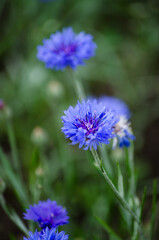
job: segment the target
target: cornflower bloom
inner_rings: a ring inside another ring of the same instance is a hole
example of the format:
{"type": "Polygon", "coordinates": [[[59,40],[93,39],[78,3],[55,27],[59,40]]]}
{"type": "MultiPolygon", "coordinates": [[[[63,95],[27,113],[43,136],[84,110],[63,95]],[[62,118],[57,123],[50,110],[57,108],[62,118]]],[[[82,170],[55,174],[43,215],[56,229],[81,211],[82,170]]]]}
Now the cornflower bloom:
{"type": "Polygon", "coordinates": [[[41,232],[38,232],[36,229],[35,233],[29,232],[29,237],[27,238],[25,237],[22,239],[27,240],[68,240],[68,235],[66,235],[64,231],[62,231],[58,233],[58,231],[56,231],[56,228],[53,228],[49,230],[48,226],[45,230],[44,228],[41,232]]]}
{"type": "Polygon", "coordinates": [[[108,109],[112,109],[115,110],[119,118],[119,120],[116,124],[114,130],[115,135],[116,133],[116,137],[113,138],[113,148],[115,148],[119,143],[119,147],[123,148],[122,147],[124,146],[129,147],[130,145],[130,140],[134,140],[135,138],[135,137],[132,133],[132,131],[129,120],[131,115],[130,111],[127,105],[121,100],[117,98],[108,96],[104,96],[106,97],[100,97],[98,101],[103,103],[108,109]]]}
{"type": "Polygon", "coordinates": [[[63,125],[62,130],[67,138],[68,138],[72,141],[71,145],[78,144],[79,144],[79,148],[83,147],[84,145],[84,150],[90,149],[91,151],[92,146],[95,150],[97,149],[97,145],[101,144],[102,146],[102,143],[107,144],[109,143],[109,139],[113,138],[115,135],[113,133],[115,125],[118,121],[118,119],[114,111],[110,109],[108,109],[100,103],[97,103],[97,100],[89,100],[85,101],[83,100],[81,104],[78,100],[78,102],[74,109],[71,105],[66,112],[64,110],[65,116],[62,117],[63,125]]]}
{"type": "Polygon", "coordinates": [[[57,205],[56,201],[52,201],[48,199],[47,201],[38,201],[40,202],[36,205],[35,203],[33,206],[31,204],[29,209],[26,209],[26,213],[24,213],[24,219],[31,220],[38,223],[39,225],[42,229],[48,227],[50,228],[60,226],[58,225],[63,225],[68,223],[69,216],[68,218],[66,209],[59,205],[57,205]]]}
{"type": "Polygon", "coordinates": [[[0,110],[3,110],[5,105],[3,100],[1,98],[0,100],[0,110]]]}
{"type": "Polygon", "coordinates": [[[118,116],[124,116],[128,119],[130,118],[131,114],[131,113],[126,103],[120,99],[115,97],[109,96],[103,96],[99,98],[99,102],[102,102],[107,108],[111,108],[111,109],[115,110],[118,116]]]}
{"type": "Polygon", "coordinates": [[[67,67],[71,67],[74,71],[78,65],[82,65],[84,64],[84,60],[86,60],[95,55],[96,44],[93,42],[93,38],[92,35],[81,32],[79,34],[75,34],[70,26],[67,28],[63,28],[62,32],[57,31],[56,33],[52,34],[51,33],[50,39],[44,39],[43,41],[43,45],[38,46],[37,49],[38,50],[37,57],[40,61],[44,62],[46,66],[46,68],[49,68],[57,70],[63,70],[67,67]]]}

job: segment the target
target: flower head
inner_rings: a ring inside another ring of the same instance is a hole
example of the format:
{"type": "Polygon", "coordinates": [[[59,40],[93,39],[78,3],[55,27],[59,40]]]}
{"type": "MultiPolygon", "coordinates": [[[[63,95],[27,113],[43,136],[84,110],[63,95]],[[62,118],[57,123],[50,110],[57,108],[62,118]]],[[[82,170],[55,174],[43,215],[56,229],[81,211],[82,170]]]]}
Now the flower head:
{"type": "Polygon", "coordinates": [[[129,109],[125,102],[118,98],[110,96],[101,96],[103,97],[99,98],[99,102],[101,102],[108,108],[110,108],[116,111],[116,114],[119,116],[124,116],[128,119],[130,118],[131,114],[129,109]]]}
{"type": "Polygon", "coordinates": [[[98,102],[102,102],[105,106],[105,107],[110,108],[116,111],[117,116],[118,114],[119,120],[116,124],[114,130],[116,137],[113,138],[113,148],[115,148],[119,143],[119,147],[123,147],[124,146],[129,147],[130,145],[130,140],[134,140],[135,138],[133,134],[132,135],[132,131],[129,120],[131,113],[130,115],[130,111],[127,105],[120,99],[114,97],[104,96],[106,97],[101,97],[98,102]]]}
{"type": "Polygon", "coordinates": [[[73,28],[69,27],[63,29],[62,32],[57,31],[56,33],[52,34],[51,33],[50,39],[44,39],[43,41],[43,45],[38,46],[37,49],[38,50],[37,57],[39,60],[45,63],[47,68],[49,68],[57,70],[62,70],[66,68],[67,67],[74,69],[79,65],[80,65],[84,64],[84,60],[89,59],[89,58],[94,56],[95,55],[95,51],[96,45],[93,41],[93,39],[92,35],[81,32],[79,34],[75,34],[72,29],[73,28]]]}
{"type": "Polygon", "coordinates": [[[49,230],[48,226],[45,230],[44,228],[41,232],[38,232],[36,229],[35,233],[29,232],[29,236],[28,238],[24,237],[24,240],[68,240],[68,235],[66,235],[64,231],[62,231],[58,233],[58,231],[56,231],[56,228],[53,228],[49,230]]]}
{"type": "Polygon", "coordinates": [[[114,110],[108,109],[100,103],[99,102],[98,104],[96,100],[92,100],[84,101],[83,99],[82,103],[78,102],[74,109],[71,105],[66,112],[65,110],[64,112],[66,116],[62,116],[63,124],[62,131],[63,131],[66,137],[67,138],[68,138],[72,141],[72,145],[77,144],[79,144],[79,148],[83,147],[84,145],[84,150],[88,150],[86,149],[91,148],[97,149],[97,145],[102,144],[102,143],[107,144],[109,143],[109,139],[115,136],[113,133],[114,127],[117,122],[118,122],[118,118],[117,118],[114,110]]]}
{"type": "Polygon", "coordinates": [[[132,130],[130,126],[130,122],[126,118],[125,116],[120,116],[120,120],[119,121],[115,126],[114,133],[115,131],[116,136],[113,140],[113,148],[115,148],[117,144],[117,142],[119,143],[119,147],[122,148],[124,146],[129,147],[130,145],[130,140],[135,140],[135,136],[132,134],[132,130]]]}
{"type": "Polygon", "coordinates": [[[56,201],[52,201],[48,199],[47,201],[38,201],[40,202],[36,205],[35,203],[32,207],[31,204],[29,209],[26,209],[26,213],[24,213],[24,219],[31,220],[37,222],[41,228],[50,227],[48,228],[56,227],[60,225],[63,225],[68,223],[69,216],[68,218],[66,209],[59,205],[57,205],[56,201]]]}

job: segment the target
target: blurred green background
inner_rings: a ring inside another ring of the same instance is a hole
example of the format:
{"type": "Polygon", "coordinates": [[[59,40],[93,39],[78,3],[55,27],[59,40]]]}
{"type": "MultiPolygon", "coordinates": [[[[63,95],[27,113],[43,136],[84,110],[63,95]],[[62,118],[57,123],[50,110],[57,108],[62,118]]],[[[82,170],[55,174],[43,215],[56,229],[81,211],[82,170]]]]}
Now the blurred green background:
{"type": "MultiPolygon", "coordinates": [[[[132,110],[132,126],[136,137],[135,144],[135,163],[138,180],[138,194],[139,198],[144,184],[148,186],[149,197],[146,203],[145,212],[145,225],[149,215],[151,195],[152,177],[158,177],[159,157],[159,79],[159,2],[151,0],[147,1],[121,0],[117,1],[103,0],[60,0],[45,2],[46,1],[30,0],[26,1],[22,0],[0,0],[0,7],[1,35],[0,42],[0,97],[10,109],[16,139],[23,178],[25,182],[29,198],[29,204],[36,202],[40,199],[55,199],[60,204],[66,207],[70,216],[70,224],[61,228],[69,233],[71,239],[80,240],[85,239],[110,239],[93,216],[98,216],[110,224],[114,228],[126,237],[127,233],[123,229],[124,223],[120,219],[116,201],[100,175],[87,159],[91,158],[90,153],[80,150],[75,146],[69,146],[60,130],[62,126],[60,117],[70,104],[76,105],[77,99],[70,82],[68,71],[58,72],[45,68],[44,64],[38,61],[36,57],[36,48],[44,38],[49,38],[50,34],[67,26],[72,26],[76,33],[83,31],[92,34],[97,45],[96,56],[88,61],[85,66],[78,67],[77,74],[81,80],[88,95],[99,96],[105,94],[116,96],[124,100],[132,110]],[[42,135],[45,139],[44,144],[36,141],[42,135]],[[120,227],[116,229],[117,223],[120,227]]],[[[0,228],[1,239],[22,239],[22,234],[15,225],[11,222],[2,209],[0,210],[1,221],[0,228]]],[[[5,178],[5,173],[0,171],[2,177],[6,182],[6,187],[4,195],[9,206],[13,206],[21,216],[27,204],[20,204],[10,185],[5,178]]],[[[5,120],[1,116],[0,121],[0,143],[6,154],[11,158],[5,120]]],[[[114,155],[122,161],[124,156],[121,150],[115,150],[114,155]]]]}

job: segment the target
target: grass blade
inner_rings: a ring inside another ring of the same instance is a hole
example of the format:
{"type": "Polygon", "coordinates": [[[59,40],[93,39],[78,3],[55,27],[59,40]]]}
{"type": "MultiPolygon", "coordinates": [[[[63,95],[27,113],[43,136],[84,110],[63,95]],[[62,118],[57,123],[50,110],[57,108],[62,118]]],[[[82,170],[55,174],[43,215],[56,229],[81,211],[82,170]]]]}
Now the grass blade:
{"type": "Polygon", "coordinates": [[[140,222],[142,222],[142,218],[144,205],[146,197],[147,189],[148,188],[144,187],[144,191],[141,203],[140,214],[140,218],[139,216],[140,222]]]}
{"type": "Polygon", "coordinates": [[[124,189],[123,178],[120,167],[119,162],[117,162],[118,174],[118,190],[122,197],[124,197],[124,189]]]}
{"type": "Polygon", "coordinates": [[[22,185],[21,186],[21,181],[18,176],[14,173],[9,161],[8,160],[4,153],[3,152],[3,151],[0,147],[0,156],[1,162],[8,180],[13,187],[18,197],[22,203],[24,206],[24,204],[28,205],[27,196],[22,185]]]}
{"type": "Polygon", "coordinates": [[[24,234],[28,235],[28,231],[26,227],[20,218],[17,214],[13,209],[9,210],[9,208],[7,206],[4,198],[3,195],[0,195],[0,203],[2,207],[5,212],[9,217],[19,228],[24,234]]]}
{"type": "Polygon", "coordinates": [[[113,240],[123,240],[113,231],[115,230],[111,230],[113,229],[105,222],[101,219],[99,217],[95,216],[95,218],[106,231],[108,233],[115,239],[113,240]]]}
{"type": "Polygon", "coordinates": [[[154,228],[155,224],[156,210],[157,193],[157,180],[154,180],[153,183],[153,191],[152,206],[152,212],[150,226],[150,240],[153,240],[154,238],[154,228]]]}

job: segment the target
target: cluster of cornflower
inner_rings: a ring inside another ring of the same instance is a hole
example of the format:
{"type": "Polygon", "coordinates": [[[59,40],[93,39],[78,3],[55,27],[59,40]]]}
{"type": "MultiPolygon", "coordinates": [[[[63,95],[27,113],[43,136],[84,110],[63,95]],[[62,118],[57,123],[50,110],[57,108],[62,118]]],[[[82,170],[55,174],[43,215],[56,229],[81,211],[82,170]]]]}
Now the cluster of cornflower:
{"type": "MultiPolygon", "coordinates": [[[[113,139],[113,148],[117,147],[117,143],[120,148],[124,146],[129,147],[130,141],[134,139],[130,125],[129,118],[130,120],[130,112],[126,104],[122,100],[112,97],[105,96],[97,99],[82,100],[82,102],[78,102],[75,107],[70,106],[68,110],[64,111],[65,115],[62,118],[63,125],[62,130],[66,137],[72,141],[71,145],[79,144],[79,148],[86,150],[94,148],[96,150],[98,145],[109,144],[110,140],[113,139]]],[[[95,55],[96,44],[94,43],[91,35],[83,32],[76,35],[73,31],[71,27],[67,28],[64,28],[62,32],[58,31],[50,36],[50,39],[45,39],[42,46],[38,46],[38,52],[37,57],[40,61],[44,62],[47,68],[58,70],[64,70],[66,67],[75,70],[78,65],[83,65],[85,60],[95,55]]],[[[58,232],[57,227],[64,224],[67,224],[69,218],[65,209],[57,205],[56,201],[46,200],[48,201],[39,201],[39,203],[32,206],[24,212],[24,219],[31,220],[37,223],[40,230],[36,230],[35,233],[30,232],[28,238],[24,238],[24,240],[67,240],[68,236],[64,231],[58,232]]]]}
{"type": "Polygon", "coordinates": [[[58,232],[57,227],[61,225],[68,224],[68,221],[69,217],[68,217],[66,209],[59,205],[57,205],[56,201],[52,201],[48,199],[47,201],[41,201],[40,200],[38,204],[30,205],[30,209],[26,209],[26,213],[24,213],[24,219],[31,220],[37,223],[39,228],[40,228],[40,231],[36,230],[35,233],[29,232],[29,237],[27,238],[24,237],[24,240],[67,240],[68,236],[64,231],[58,232]]]}
{"type": "MultiPolygon", "coordinates": [[[[132,133],[129,120],[130,118],[130,112],[126,104],[122,101],[116,98],[106,96],[108,97],[102,97],[98,99],[92,99],[87,101],[83,100],[82,103],[78,102],[74,109],[71,105],[65,113],[65,116],[62,117],[63,125],[62,131],[64,132],[65,136],[71,140],[73,145],[75,144],[79,144],[79,148],[84,147],[84,151],[93,147],[96,151],[98,144],[108,144],[111,138],[113,141],[113,148],[115,148],[119,142],[119,148],[124,146],[129,147],[130,141],[135,139],[132,133]]],[[[41,61],[45,63],[46,67],[57,70],[63,70],[67,67],[72,68],[74,71],[78,65],[84,64],[84,61],[95,55],[96,44],[93,41],[93,37],[89,34],[82,32],[78,34],[74,33],[71,27],[62,29],[62,33],[58,31],[50,36],[50,39],[45,39],[42,46],[38,46],[37,58],[41,61]]]]}
{"type": "Polygon", "coordinates": [[[62,130],[67,138],[68,138],[72,141],[71,145],[79,144],[79,148],[84,147],[84,150],[92,149],[92,147],[96,150],[98,145],[109,144],[111,138],[113,141],[113,148],[115,148],[118,144],[120,148],[124,146],[129,147],[130,145],[130,141],[135,139],[131,129],[129,120],[130,112],[127,106],[124,102],[119,99],[112,97],[105,96],[96,100],[97,99],[93,99],[85,101],[83,99],[82,103],[78,102],[74,109],[71,105],[66,112],[64,110],[65,116],[62,117],[63,125],[62,130]]]}

